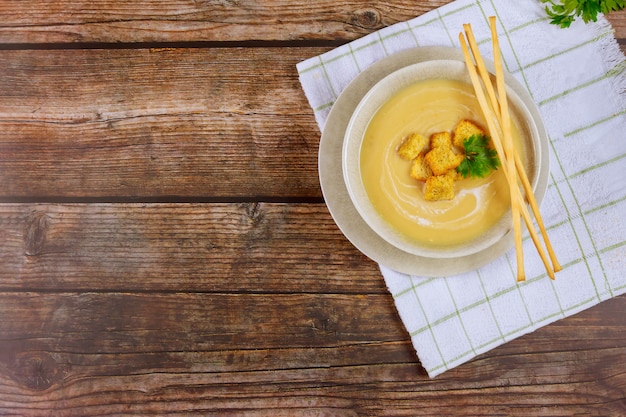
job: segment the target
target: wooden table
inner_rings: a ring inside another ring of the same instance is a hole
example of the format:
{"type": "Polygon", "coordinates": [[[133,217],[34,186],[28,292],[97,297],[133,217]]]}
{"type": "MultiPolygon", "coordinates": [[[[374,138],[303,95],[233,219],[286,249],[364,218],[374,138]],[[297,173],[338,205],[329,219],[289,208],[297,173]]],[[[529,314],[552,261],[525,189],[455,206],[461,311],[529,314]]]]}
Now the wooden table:
{"type": "MultiPolygon", "coordinates": [[[[0,415],[38,416],[197,415],[481,415],[626,415],[626,296],[618,297],[493,350],[430,381],[421,367],[376,264],[357,251],[338,230],[322,200],[317,171],[317,155],[320,133],[297,78],[296,63],[395,22],[406,20],[445,4],[446,0],[370,2],[186,1],[90,2],[1,0],[0,5],[0,375],[0,415]]],[[[623,49],[626,44],[626,12],[610,15],[623,49]]]]}

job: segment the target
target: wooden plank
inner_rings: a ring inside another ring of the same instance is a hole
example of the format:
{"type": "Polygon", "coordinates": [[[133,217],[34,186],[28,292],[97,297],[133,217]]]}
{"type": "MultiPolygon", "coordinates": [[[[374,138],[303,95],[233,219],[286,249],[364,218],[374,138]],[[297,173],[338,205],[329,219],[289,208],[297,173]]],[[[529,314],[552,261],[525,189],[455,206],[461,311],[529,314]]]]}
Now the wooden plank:
{"type": "Polygon", "coordinates": [[[172,291],[286,293],[387,293],[377,265],[354,248],[341,233],[323,204],[220,203],[216,204],[0,204],[0,289],[48,291],[52,290],[81,291],[172,291]]]}
{"type": "Polygon", "coordinates": [[[289,41],[312,40],[343,41],[356,38],[375,30],[417,16],[449,2],[451,0],[434,0],[418,2],[406,0],[396,0],[375,4],[366,1],[338,2],[324,0],[312,2],[303,0],[295,1],[267,0],[262,2],[251,0],[223,1],[170,0],[161,2],[149,1],[133,2],[132,6],[123,1],[54,1],[12,2],[7,0],[0,2],[0,14],[4,17],[0,27],[0,43],[147,42],[226,41],[260,40],[265,41],[289,41]]]}
{"type": "Polygon", "coordinates": [[[0,198],[38,197],[42,199],[89,197],[104,199],[168,199],[193,196],[202,200],[249,198],[321,198],[317,169],[317,156],[320,133],[297,77],[295,63],[322,52],[324,48],[232,48],[198,49],[184,49],[6,51],[0,54],[0,198]]]}
{"type": "Polygon", "coordinates": [[[605,16],[611,24],[615,30],[615,37],[620,40],[622,51],[626,51],[626,10],[622,10],[617,12],[613,12],[605,16]]]}
{"type": "Polygon", "coordinates": [[[433,414],[452,415],[504,414],[574,415],[578,414],[619,415],[625,411],[624,392],[626,362],[623,314],[626,298],[622,296],[513,341],[431,381],[421,370],[387,295],[240,294],[12,293],[0,293],[0,411],[4,415],[112,415],[129,413],[146,414],[189,415],[247,411],[252,415],[319,415],[324,411],[342,415],[388,415],[390,410],[397,415],[433,414]]]}
{"type": "MultiPolygon", "coordinates": [[[[0,12],[3,18],[0,28],[0,43],[32,43],[155,42],[216,41],[245,41],[249,40],[278,41],[324,40],[345,42],[379,29],[418,16],[450,2],[450,0],[433,0],[417,2],[408,0],[396,0],[373,4],[365,1],[345,2],[339,3],[325,0],[316,2],[267,0],[262,2],[249,0],[216,2],[181,0],[170,0],[161,2],[147,1],[134,2],[132,8],[124,1],[91,2],[81,1],[50,1],[14,2],[5,0],[0,2],[0,12]]],[[[609,20],[615,25],[617,38],[626,38],[626,12],[610,13],[609,20]]]]}

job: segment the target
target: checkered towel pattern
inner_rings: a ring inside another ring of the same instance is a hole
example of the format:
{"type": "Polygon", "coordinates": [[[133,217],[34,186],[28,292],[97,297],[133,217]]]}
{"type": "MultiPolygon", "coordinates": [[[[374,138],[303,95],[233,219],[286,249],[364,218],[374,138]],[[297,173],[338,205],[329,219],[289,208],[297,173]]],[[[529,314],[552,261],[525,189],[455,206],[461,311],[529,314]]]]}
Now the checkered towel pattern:
{"type": "Polygon", "coordinates": [[[407,276],[380,265],[385,281],[422,364],[430,376],[434,377],[510,340],[626,292],[626,96],[626,61],[615,40],[611,26],[601,15],[596,23],[575,22],[568,30],[551,25],[539,0],[457,0],[412,20],[393,25],[298,64],[301,84],[322,130],[334,101],[352,79],[374,62],[397,51],[422,46],[458,46],[458,36],[464,23],[471,23],[483,56],[493,59],[488,16],[496,15],[505,68],[525,86],[540,109],[549,137],[551,171],[547,193],[541,208],[543,218],[563,269],[554,282],[548,278],[527,234],[524,240],[526,282],[517,283],[514,250],[479,270],[448,278],[407,276]]]}

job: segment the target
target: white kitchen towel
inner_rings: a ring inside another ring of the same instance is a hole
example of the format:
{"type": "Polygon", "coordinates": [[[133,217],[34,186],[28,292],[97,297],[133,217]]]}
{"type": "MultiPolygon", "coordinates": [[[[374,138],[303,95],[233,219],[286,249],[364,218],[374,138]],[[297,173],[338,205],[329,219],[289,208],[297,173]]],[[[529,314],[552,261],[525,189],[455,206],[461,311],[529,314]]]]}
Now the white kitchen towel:
{"type": "Polygon", "coordinates": [[[566,30],[551,24],[539,0],[457,0],[407,22],[398,23],[297,64],[301,84],[322,131],[332,104],[349,82],[372,63],[397,51],[422,46],[458,46],[458,36],[464,23],[471,23],[483,54],[492,60],[488,16],[496,15],[505,66],[528,90],[540,109],[549,136],[551,168],[548,190],[541,209],[551,239],[563,268],[554,281],[548,278],[530,240],[525,236],[526,282],[516,283],[515,250],[478,270],[448,278],[407,276],[380,265],[385,281],[422,364],[432,378],[488,350],[557,320],[571,315],[626,292],[626,84],[625,59],[614,38],[613,29],[602,15],[595,23],[584,24],[579,20],[566,30]]]}

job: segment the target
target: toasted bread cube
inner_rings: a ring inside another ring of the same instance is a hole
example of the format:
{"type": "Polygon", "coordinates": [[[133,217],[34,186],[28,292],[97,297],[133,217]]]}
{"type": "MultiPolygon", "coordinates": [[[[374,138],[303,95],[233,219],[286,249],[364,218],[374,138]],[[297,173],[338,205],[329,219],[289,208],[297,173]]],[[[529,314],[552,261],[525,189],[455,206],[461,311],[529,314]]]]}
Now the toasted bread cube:
{"type": "Polygon", "coordinates": [[[462,177],[456,170],[456,168],[452,169],[451,169],[444,174],[442,174],[449,177],[454,181],[461,179],[462,177]]]}
{"type": "Polygon", "coordinates": [[[456,127],[453,133],[453,142],[456,147],[460,149],[464,149],[463,142],[470,137],[474,135],[486,135],[486,131],[473,122],[466,119],[462,119],[456,127]]]}
{"type": "Polygon", "coordinates": [[[432,149],[425,155],[425,159],[432,171],[434,175],[442,175],[460,165],[464,156],[454,153],[451,147],[448,148],[441,146],[432,149]]]}
{"type": "Polygon", "coordinates": [[[418,157],[414,159],[411,168],[411,177],[420,181],[424,181],[428,178],[433,175],[432,171],[429,165],[427,164],[423,155],[419,155],[418,157]]]}
{"type": "Polygon", "coordinates": [[[433,134],[430,139],[430,144],[431,148],[439,148],[437,147],[452,148],[452,139],[450,133],[446,131],[447,132],[441,132],[433,134]]]}
{"type": "Polygon", "coordinates": [[[425,158],[434,175],[443,175],[448,171],[457,167],[461,163],[463,158],[462,155],[457,155],[453,150],[451,136],[449,132],[440,132],[431,135],[430,142],[431,147],[430,151],[426,153],[425,158]]]}
{"type": "Polygon", "coordinates": [[[428,178],[426,181],[424,188],[424,198],[429,201],[449,200],[453,199],[455,195],[454,190],[454,179],[449,175],[436,175],[428,178]]]}
{"type": "Polygon", "coordinates": [[[408,160],[412,160],[416,158],[425,149],[429,142],[427,138],[423,136],[416,133],[414,133],[405,137],[404,141],[399,147],[397,151],[400,156],[404,159],[408,160]]]}

